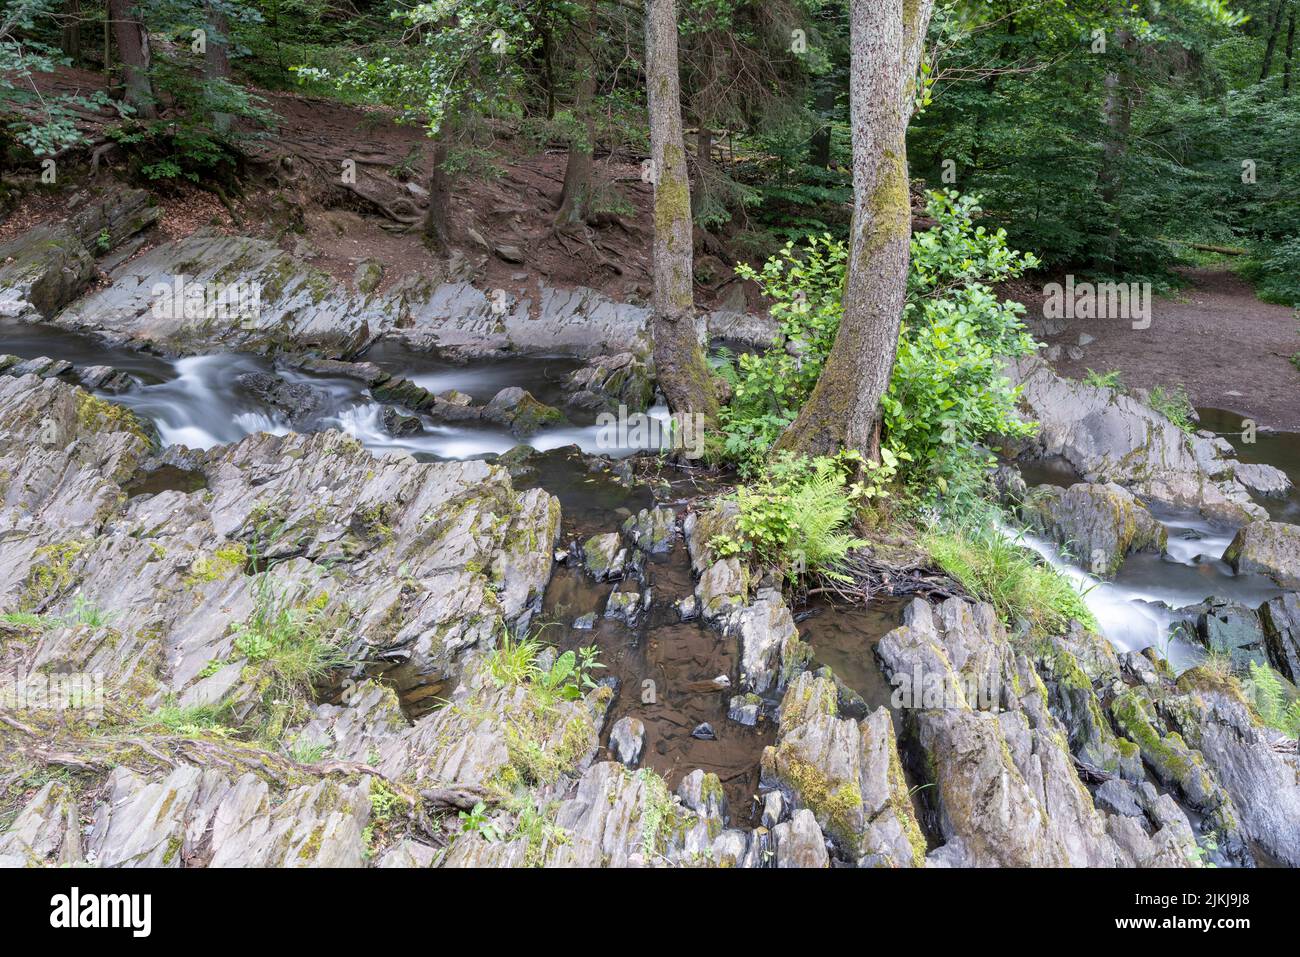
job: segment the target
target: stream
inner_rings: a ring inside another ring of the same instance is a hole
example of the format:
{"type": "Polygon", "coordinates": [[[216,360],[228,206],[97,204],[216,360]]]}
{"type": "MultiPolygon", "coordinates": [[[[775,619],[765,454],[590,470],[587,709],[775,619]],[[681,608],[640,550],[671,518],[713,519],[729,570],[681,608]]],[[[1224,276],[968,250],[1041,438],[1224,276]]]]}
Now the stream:
{"type": "MultiPolygon", "coordinates": [[[[647,559],[643,582],[595,583],[577,567],[557,566],[537,620],[544,639],[563,649],[594,644],[620,688],[606,727],[629,714],[646,724],[644,761],[673,786],[694,767],[719,774],[736,822],[755,824],[759,757],[776,732],[770,720],[748,728],[726,718],[732,688],[719,689],[711,680],[738,673],[737,645],[697,621],[680,622],[673,605],[694,587],[685,548],[679,537],[671,553],[647,559]],[[602,616],[610,590],[651,589],[654,602],[633,628],[602,616]],[[716,738],[692,737],[692,731],[707,722],[716,738]],[[574,627],[574,622],[594,612],[590,628],[574,627]]],[[[384,408],[357,379],[322,376],[279,366],[265,357],[225,352],[170,360],[44,327],[0,324],[0,353],[68,360],[79,368],[105,364],[130,374],[136,384],[120,394],[100,394],[154,422],[164,443],[206,448],[254,433],[341,429],[375,451],[403,450],[422,460],[479,458],[504,453],[521,442],[508,432],[479,424],[448,425],[423,415],[414,434],[392,435],[384,425],[384,408]],[[305,397],[302,408],[287,414],[248,391],[240,377],[272,372],[305,397]]],[[[1168,638],[1173,609],[1216,596],[1255,605],[1281,592],[1270,580],[1234,573],[1220,558],[1236,530],[1192,515],[1152,509],[1170,533],[1164,555],[1130,555],[1114,581],[1100,581],[1061,556],[1054,544],[1009,528],[1003,533],[1017,537],[1075,584],[1115,647],[1134,651],[1153,646],[1179,671],[1199,661],[1203,650],[1168,638]]],[[[562,501],[564,546],[616,528],[636,511],[656,504],[647,485],[629,486],[610,469],[601,470],[573,448],[618,459],[638,450],[619,446],[595,422],[595,413],[571,414],[569,425],[544,429],[526,441],[544,454],[531,459],[515,485],[544,487],[562,501]]],[[[817,665],[826,664],[872,709],[889,703],[891,692],[870,650],[876,641],[901,622],[903,602],[883,599],[869,608],[796,607],[802,637],[813,647],[817,665]]],[[[457,365],[386,345],[359,357],[435,393],[455,388],[483,404],[505,386],[521,385],[547,404],[563,407],[563,378],[580,364],[567,358],[516,359],[457,365]]],[[[1261,434],[1255,445],[1238,445],[1242,460],[1276,464],[1300,485],[1300,444],[1293,435],[1261,434]]],[[[660,490],[659,503],[674,507],[680,520],[686,500],[710,490],[687,476],[660,490]]],[[[1066,466],[1046,461],[1023,469],[1027,483],[1068,485],[1077,479],[1066,466]]],[[[1241,418],[1218,410],[1201,410],[1203,426],[1233,438],[1241,418]]],[[[1300,522],[1300,497],[1265,503],[1274,519],[1300,522]]],[[[668,413],[661,405],[650,412],[661,419],[668,413]]]]}

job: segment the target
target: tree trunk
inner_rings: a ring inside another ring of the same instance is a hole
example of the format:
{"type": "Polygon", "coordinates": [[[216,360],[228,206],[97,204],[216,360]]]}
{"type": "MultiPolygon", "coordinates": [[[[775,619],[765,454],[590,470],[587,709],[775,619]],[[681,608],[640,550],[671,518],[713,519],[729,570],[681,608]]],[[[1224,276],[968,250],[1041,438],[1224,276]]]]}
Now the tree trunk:
{"type": "Polygon", "coordinates": [[[704,187],[712,157],[713,139],[713,130],[701,121],[696,133],[696,167],[697,171],[696,188],[692,193],[692,216],[699,216],[701,209],[701,205],[706,195],[704,187]]]}
{"type": "Polygon", "coordinates": [[[1293,1],[1288,22],[1288,28],[1285,53],[1285,60],[1282,92],[1284,96],[1289,94],[1291,86],[1295,33],[1296,29],[1296,9],[1293,1]]]}
{"type": "Polygon", "coordinates": [[[841,319],[834,346],[811,396],[778,445],[808,455],[830,454],[843,445],[875,458],[879,441],[879,403],[888,385],[895,357],[907,286],[911,219],[905,131],[913,109],[917,71],[934,0],[852,0],[850,9],[851,51],[850,102],[853,148],[854,210],[841,319]]]}
{"type": "Polygon", "coordinates": [[[81,58],[81,17],[80,0],[65,0],[63,11],[65,19],[63,24],[61,38],[61,51],[76,64],[81,58]]]}
{"type": "Polygon", "coordinates": [[[150,49],[148,33],[143,23],[136,15],[131,0],[107,0],[120,59],[123,64],[127,103],[134,108],[138,117],[151,120],[157,116],[149,72],[150,66],[150,49]]]}
{"type": "Polygon", "coordinates": [[[542,58],[542,79],[545,92],[545,113],[547,121],[555,119],[555,93],[553,45],[552,32],[549,23],[542,32],[540,53],[542,58]]]}
{"type": "Polygon", "coordinates": [[[1265,80],[1269,75],[1278,37],[1282,19],[1282,11],[1284,0],[1274,0],[1268,20],[1268,32],[1265,51],[1263,58],[1260,76],[1261,81],[1265,80]]]}
{"type": "Polygon", "coordinates": [[[426,245],[438,254],[445,254],[450,251],[450,182],[444,167],[449,155],[453,135],[453,120],[446,116],[434,139],[432,163],[428,186],[429,196],[422,231],[426,245]]]}
{"type": "Polygon", "coordinates": [[[809,144],[809,164],[821,168],[829,168],[831,158],[831,130],[836,103],[836,89],[828,80],[818,81],[814,101],[814,108],[821,124],[811,137],[809,144]]]}
{"type": "Polygon", "coordinates": [[[126,102],[135,109],[136,116],[145,119],[154,119],[157,114],[149,72],[151,61],[149,37],[143,22],[138,18],[130,0],[109,0],[108,8],[112,23],[114,37],[123,69],[126,102]]]}
{"type": "Polygon", "coordinates": [[[703,414],[706,427],[714,425],[718,409],[717,398],[697,330],[693,296],[693,233],[680,104],[675,0],[646,0],[646,63],[654,193],[654,223],[652,329],[657,380],[674,412],[703,414]]]}
{"type": "MultiPolygon", "coordinates": [[[[1128,150],[1134,102],[1136,95],[1133,73],[1128,58],[1136,42],[1132,33],[1121,30],[1116,35],[1118,49],[1113,53],[1117,63],[1106,74],[1104,81],[1105,97],[1102,110],[1106,133],[1099,176],[1100,197],[1105,205],[1113,212],[1119,204],[1122,190],[1121,166],[1128,150]]],[[[1118,216],[1113,216],[1115,224],[1109,234],[1104,262],[1097,263],[1104,269],[1114,264],[1119,237],[1118,216]]]]}
{"type": "Polygon", "coordinates": [[[571,225],[585,222],[590,212],[591,185],[595,142],[595,124],[594,101],[596,89],[595,56],[591,46],[595,39],[595,0],[590,1],[582,28],[581,50],[585,53],[579,64],[584,67],[576,90],[575,115],[584,122],[585,142],[572,141],[569,145],[568,157],[559,207],[555,220],[556,226],[571,225]]]}
{"type": "MultiPolygon", "coordinates": [[[[232,77],[229,55],[229,24],[226,14],[211,3],[205,3],[207,31],[204,64],[204,77],[209,80],[221,79],[228,80],[232,77]]],[[[229,130],[231,119],[231,114],[218,112],[213,114],[213,126],[217,131],[223,133],[229,130]]]]}

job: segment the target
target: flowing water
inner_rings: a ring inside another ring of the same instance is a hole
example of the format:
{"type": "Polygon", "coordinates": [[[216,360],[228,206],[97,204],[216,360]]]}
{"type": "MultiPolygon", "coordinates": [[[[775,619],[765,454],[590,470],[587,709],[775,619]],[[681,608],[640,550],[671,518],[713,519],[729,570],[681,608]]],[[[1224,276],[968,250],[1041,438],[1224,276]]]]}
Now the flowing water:
{"type": "MultiPolygon", "coordinates": [[[[384,426],[385,405],[374,400],[363,383],[357,379],[324,376],[278,365],[263,356],[235,353],[219,353],[172,359],[101,345],[88,337],[9,322],[0,329],[0,351],[26,358],[41,356],[69,360],[79,368],[106,364],[131,374],[137,385],[124,393],[105,397],[127,406],[154,423],[164,445],[179,444],[202,450],[259,432],[279,434],[335,428],[352,435],[373,451],[406,451],[421,459],[464,459],[504,453],[521,442],[505,429],[485,424],[448,424],[420,414],[420,429],[412,434],[394,435],[384,426]],[[312,396],[290,412],[269,405],[246,386],[245,378],[272,373],[297,394],[312,396]]],[[[483,404],[506,386],[519,385],[547,404],[561,404],[564,376],[580,364],[572,359],[495,360],[464,367],[391,346],[374,348],[363,358],[434,393],[456,388],[483,404]]],[[[597,425],[594,413],[570,413],[571,424],[543,429],[527,441],[541,452],[574,445],[585,451],[621,458],[640,449],[623,441],[615,425],[597,425]]],[[[668,409],[661,405],[648,410],[649,417],[666,422],[668,409]]]]}
{"type": "MultiPolygon", "coordinates": [[[[1114,581],[1100,580],[1066,558],[1055,544],[1027,532],[1002,530],[1032,549],[1074,584],[1097,619],[1106,638],[1120,650],[1135,651],[1153,647],[1178,671],[1194,665],[1203,657],[1204,649],[1169,637],[1170,626],[1177,617],[1173,610],[1214,597],[1233,600],[1255,607],[1283,591],[1262,575],[1236,574],[1221,558],[1239,526],[1207,521],[1198,514],[1151,505],[1150,512],[1169,532],[1165,553],[1128,555],[1114,581]]],[[[1242,442],[1242,417],[1219,410],[1200,409],[1201,426],[1224,435],[1237,449],[1241,461],[1273,465],[1285,471],[1296,486],[1287,499],[1260,499],[1274,521],[1300,522],[1300,436],[1289,433],[1262,433],[1253,444],[1242,442]]],[[[1067,463],[1056,458],[1026,465],[1021,471],[1028,485],[1049,484],[1065,487],[1080,480],[1067,463]]]]}
{"type": "MultiPolygon", "coordinates": [[[[670,555],[647,560],[642,581],[597,584],[575,567],[557,567],[539,615],[543,638],[564,649],[595,644],[619,689],[606,728],[627,714],[646,725],[644,763],[665,775],[671,786],[696,767],[719,773],[737,823],[754,823],[759,758],[775,734],[770,720],[750,729],[727,719],[727,704],[735,688],[719,688],[713,679],[738,673],[736,642],[694,621],[680,622],[673,604],[693,589],[688,560],[680,539],[670,555]],[[611,590],[650,588],[653,601],[634,627],[602,616],[611,590]],[[714,731],[712,740],[691,735],[704,722],[714,731]],[[592,628],[574,627],[575,621],[594,612],[592,628]]],[[[476,458],[504,452],[521,443],[508,432],[478,423],[450,425],[422,415],[415,434],[392,435],[384,425],[384,408],[359,380],[322,376],[279,366],[265,357],[231,353],[167,359],[43,327],[0,325],[0,352],[65,359],[77,366],[110,365],[133,376],[134,387],[106,398],[127,405],[154,423],[163,442],[206,448],[257,432],[341,428],[375,451],[404,450],[423,460],[476,458]],[[245,376],[273,372],[301,400],[288,410],[270,405],[247,388],[245,376]]],[[[1166,554],[1129,556],[1114,581],[1097,580],[1042,539],[1008,530],[1075,583],[1112,644],[1127,651],[1154,646],[1179,669],[1197,661],[1201,650],[1167,638],[1174,609],[1214,596],[1257,604],[1280,591],[1264,578],[1234,575],[1220,558],[1236,529],[1207,522],[1198,516],[1153,509],[1170,534],[1166,554]]],[[[656,503],[651,490],[581,452],[617,458],[633,453],[589,413],[530,437],[528,444],[543,452],[516,472],[516,487],[542,486],[560,498],[564,542],[571,546],[598,532],[614,530],[629,516],[656,503]]],[[[869,608],[839,608],[819,603],[800,611],[800,632],[813,648],[817,664],[826,664],[872,709],[890,705],[891,690],[874,659],[873,644],[901,621],[902,602],[881,601],[869,608]]],[[[455,366],[396,346],[381,346],[361,357],[436,394],[454,388],[484,403],[503,387],[521,385],[547,404],[562,405],[564,376],[578,365],[573,359],[518,359],[455,366]]],[[[1300,484],[1300,444],[1293,435],[1264,435],[1252,446],[1236,441],[1242,460],[1275,463],[1300,484]]],[[[1068,485],[1077,479],[1066,462],[1046,460],[1023,469],[1028,484],[1068,485]]],[[[164,487],[193,487],[196,477],[157,470],[128,489],[129,494],[146,494],[164,487]]],[[[684,500],[711,490],[683,477],[662,495],[681,517],[684,500]]],[[[1203,425],[1224,433],[1240,426],[1240,417],[1203,409],[1203,425]]],[[[404,704],[413,716],[425,711],[440,690],[416,687],[404,704]]],[[[1275,519],[1300,521],[1300,498],[1267,503],[1275,519]]]]}

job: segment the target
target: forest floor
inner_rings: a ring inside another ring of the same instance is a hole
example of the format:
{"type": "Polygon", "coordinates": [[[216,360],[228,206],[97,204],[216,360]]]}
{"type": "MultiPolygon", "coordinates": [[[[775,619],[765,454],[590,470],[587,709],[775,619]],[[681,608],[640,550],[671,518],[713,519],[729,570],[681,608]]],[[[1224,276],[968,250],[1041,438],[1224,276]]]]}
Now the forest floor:
{"type": "MultiPolygon", "coordinates": [[[[177,239],[201,227],[276,239],[285,249],[347,283],[363,260],[375,258],[386,266],[381,291],[411,273],[437,278],[440,264],[422,242],[418,229],[429,177],[432,142],[421,127],[394,122],[392,111],[288,92],[253,89],[277,120],[270,130],[248,128],[243,148],[248,157],[238,189],[230,189],[225,200],[180,180],[155,184],[165,212],[159,239],[177,239]],[[356,182],[345,183],[344,164],[350,161],[356,182]]],[[[585,228],[554,228],[568,156],[564,145],[530,142],[502,125],[481,131],[492,149],[467,149],[468,170],[453,178],[450,234],[453,247],[475,262],[474,283],[525,296],[541,283],[566,288],[589,286],[619,301],[647,302],[651,293],[652,187],[641,179],[641,159],[633,148],[597,153],[593,177],[600,211],[585,228]]],[[[732,258],[716,241],[697,232],[697,245],[708,245],[696,257],[696,299],[702,307],[746,309],[746,285],[734,276],[732,258]]],[[[89,143],[77,152],[88,158],[93,147],[104,147],[101,168],[122,174],[127,163],[122,149],[108,145],[106,132],[119,118],[106,112],[80,111],[76,124],[89,143]]],[[[47,191],[30,194],[0,226],[0,241],[34,221],[58,217],[61,198],[47,191]]],[[[41,92],[86,93],[104,87],[101,73],[61,67],[55,73],[38,75],[41,92]]]]}
{"type": "MultiPolygon", "coordinates": [[[[1261,302],[1250,285],[1224,266],[1180,270],[1188,284],[1171,297],[1154,297],[1149,328],[1134,329],[1130,321],[1087,318],[1071,318],[1059,334],[1040,337],[1049,345],[1062,345],[1061,356],[1053,363],[1059,373],[1081,379],[1089,369],[1101,373],[1120,371],[1125,386],[1143,388],[1184,386],[1194,406],[1225,409],[1254,419],[1258,425],[1288,431],[1300,431],[1300,373],[1288,359],[1300,349],[1300,324],[1293,309],[1261,302]],[[1073,356],[1066,349],[1087,342],[1073,356]]],[[[1042,315],[1042,298],[1021,296],[1031,318],[1042,315]]]]}
{"type": "MultiPolygon", "coordinates": [[[[414,274],[438,280],[442,267],[422,242],[416,226],[429,173],[430,141],[419,127],[399,124],[384,110],[284,92],[256,90],[278,120],[273,130],[258,132],[245,144],[249,159],[240,188],[223,198],[188,184],[159,184],[157,191],[165,212],[155,241],[180,238],[202,227],[268,238],[343,282],[351,282],[360,263],[371,258],[385,265],[381,291],[414,274]],[[341,172],[348,159],[355,164],[356,186],[344,185],[341,172]]],[[[640,158],[630,149],[597,156],[595,175],[609,211],[578,232],[553,228],[567,157],[563,147],[534,144],[494,127],[491,156],[454,181],[451,234],[454,247],[473,261],[475,284],[530,296],[542,283],[563,288],[587,285],[618,301],[646,302],[651,289],[652,190],[640,177],[640,158]]],[[[1196,406],[1228,409],[1274,429],[1300,430],[1300,374],[1287,359],[1300,348],[1294,311],[1258,301],[1250,285],[1223,267],[1185,270],[1188,285],[1174,296],[1154,300],[1150,327],[1136,330],[1123,320],[1072,319],[1058,334],[1039,336],[1050,345],[1060,345],[1057,372],[1074,377],[1118,369],[1128,387],[1184,386],[1196,406]]],[[[732,258],[716,241],[697,232],[696,273],[696,303],[705,308],[762,309],[757,288],[734,277],[732,258]]],[[[0,242],[36,222],[65,215],[65,191],[33,190],[0,223],[0,242]]],[[[84,93],[103,86],[101,73],[63,68],[41,80],[44,89],[84,93]]],[[[1022,279],[1002,291],[1025,304],[1031,325],[1042,315],[1042,288],[1022,279]]],[[[103,144],[114,115],[80,115],[78,125],[92,144],[103,144]]],[[[125,156],[112,147],[102,155],[105,171],[124,174],[125,156]]]]}

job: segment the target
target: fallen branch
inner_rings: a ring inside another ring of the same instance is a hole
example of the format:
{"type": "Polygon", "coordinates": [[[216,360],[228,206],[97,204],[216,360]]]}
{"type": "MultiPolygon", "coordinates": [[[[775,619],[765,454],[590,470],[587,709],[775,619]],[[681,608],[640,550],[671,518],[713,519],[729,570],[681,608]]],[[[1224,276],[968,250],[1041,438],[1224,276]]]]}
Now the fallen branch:
{"type": "Polygon", "coordinates": [[[1201,251],[1234,256],[1245,255],[1250,251],[1245,248],[1193,242],[1164,237],[1160,237],[1161,241],[1184,246],[1201,251]]]}

